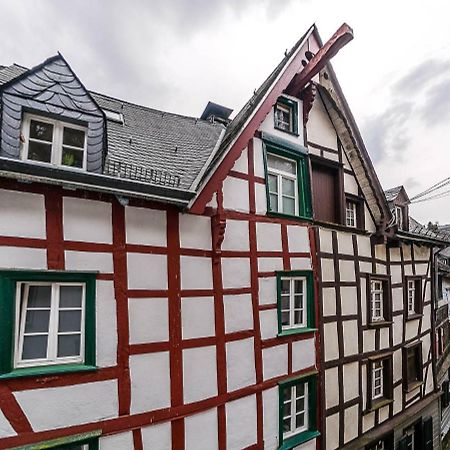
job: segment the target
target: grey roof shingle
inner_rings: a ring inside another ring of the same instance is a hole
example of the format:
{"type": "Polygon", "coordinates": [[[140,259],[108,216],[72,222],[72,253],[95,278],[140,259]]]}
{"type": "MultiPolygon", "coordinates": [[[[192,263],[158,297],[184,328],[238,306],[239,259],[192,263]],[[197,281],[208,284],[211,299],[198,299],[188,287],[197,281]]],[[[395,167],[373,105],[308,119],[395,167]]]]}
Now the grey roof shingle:
{"type": "Polygon", "coordinates": [[[403,187],[402,185],[398,186],[397,186],[384,191],[385,196],[387,201],[390,202],[395,200],[403,187]]]}
{"type": "MultiPolygon", "coordinates": [[[[122,113],[123,117],[123,124],[107,120],[108,160],[131,164],[149,169],[155,169],[164,171],[181,179],[178,188],[191,191],[193,183],[209,159],[222,136],[225,127],[221,124],[161,111],[138,105],[110,97],[97,93],[91,92],[92,96],[101,108],[122,113]]],[[[21,75],[29,69],[15,64],[14,65],[0,69],[0,86],[21,75]]]]}

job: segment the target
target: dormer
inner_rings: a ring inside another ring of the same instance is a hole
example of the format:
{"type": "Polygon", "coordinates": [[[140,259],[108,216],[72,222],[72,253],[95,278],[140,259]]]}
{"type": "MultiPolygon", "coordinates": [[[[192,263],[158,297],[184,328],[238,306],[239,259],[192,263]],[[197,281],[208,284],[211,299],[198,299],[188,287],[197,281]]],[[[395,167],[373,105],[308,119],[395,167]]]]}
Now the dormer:
{"type": "Polygon", "coordinates": [[[26,71],[1,87],[1,144],[0,157],[18,160],[28,164],[55,169],[71,170],[101,173],[105,154],[106,142],[104,113],[77,77],[63,57],[58,54],[36,67],[26,71]]]}
{"type": "Polygon", "coordinates": [[[395,220],[395,223],[399,230],[408,231],[409,229],[409,207],[410,201],[405,189],[403,186],[399,186],[392,188],[385,191],[385,195],[388,202],[389,207],[395,220]]]}

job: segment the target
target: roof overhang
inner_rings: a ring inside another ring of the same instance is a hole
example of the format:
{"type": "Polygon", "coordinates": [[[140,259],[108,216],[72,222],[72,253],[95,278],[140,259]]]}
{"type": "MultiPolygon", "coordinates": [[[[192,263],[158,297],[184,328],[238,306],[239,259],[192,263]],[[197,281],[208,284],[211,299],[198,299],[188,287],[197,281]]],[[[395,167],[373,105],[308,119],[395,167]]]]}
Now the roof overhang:
{"type": "Polygon", "coordinates": [[[36,165],[4,158],[0,158],[0,177],[13,179],[24,182],[36,182],[56,185],[75,190],[80,189],[105,193],[133,198],[138,198],[166,203],[176,205],[180,207],[186,207],[191,199],[195,196],[195,192],[124,179],[100,174],[85,172],[80,172],[36,165]]]}

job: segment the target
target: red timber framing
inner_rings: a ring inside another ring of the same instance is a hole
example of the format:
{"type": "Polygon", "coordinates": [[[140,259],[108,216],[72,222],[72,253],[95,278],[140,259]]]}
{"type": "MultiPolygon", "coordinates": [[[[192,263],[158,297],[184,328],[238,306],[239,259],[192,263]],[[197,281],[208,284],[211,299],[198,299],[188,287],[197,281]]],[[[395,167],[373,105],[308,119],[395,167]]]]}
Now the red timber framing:
{"type": "Polygon", "coordinates": [[[353,32],[347,24],[343,24],[330,39],[311,60],[302,71],[298,72],[302,65],[303,54],[300,46],[266,96],[227,151],[226,155],[205,184],[190,208],[191,213],[202,214],[207,204],[222,182],[232,169],[234,164],[265,118],[282,93],[292,84],[298,92],[319,72],[340,49],[353,39],[353,32]]]}
{"type": "MultiPolygon", "coordinates": [[[[248,448],[263,449],[263,392],[276,387],[279,382],[315,370],[318,363],[317,352],[315,365],[297,370],[293,369],[293,346],[295,342],[315,337],[316,347],[320,344],[315,332],[264,339],[261,336],[260,313],[268,309],[276,309],[277,303],[259,304],[259,280],[266,277],[275,277],[275,272],[258,270],[258,258],[281,258],[284,270],[290,270],[292,258],[311,258],[311,252],[294,252],[289,249],[288,226],[311,226],[293,219],[273,218],[256,214],[255,185],[262,182],[254,175],[254,160],[253,141],[248,147],[248,174],[241,174],[248,180],[250,213],[241,213],[224,209],[221,191],[217,192],[219,209],[205,209],[205,215],[211,218],[212,251],[180,247],[179,213],[175,208],[144,201],[130,199],[130,205],[167,211],[167,246],[135,245],[126,242],[125,209],[114,196],[82,191],[68,191],[35,183],[31,184],[0,180],[0,189],[44,195],[48,235],[43,239],[0,236],[0,246],[46,249],[48,256],[48,269],[65,269],[64,254],[69,250],[112,254],[113,273],[97,273],[97,279],[112,281],[114,285],[118,341],[116,366],[100,368],[93,372],[60,374],[0,380],[0,408],[18,435],[0,439],[0,449],[24,445],[101,429],[104,435],[132,431],[134,450],[143,450],[142,428],[158,423],[170,422],[172,429],[172,449],[182,449],[185,445],[184,418],[216,407],[218,412],[218,446],[220,450],[226,450],[227,442],[226,403],[255,394],[256,401],[256,441],[248,448]],[[117,379],[119,404],[118,417],[97,422],[45,431],[34,432],[27,417],[14,397],[14,393],[31,389],[54,388],[117,379]],[[131,356],[162,351],[169,351],[171,380],[170,389],[170,407],[134,414],[129,411],[132,399],[129,361],[131,356]],[[112,205],[112,244],[64,240],[63,219],[63,200],[71,197],[106,202],[112,205]],[[129,298],[169,298],[170,340],[161,342],[130,344],[128,305],[129,298]],[[216,396],[186,404],[183,397],[183,349],[216,346],[218,391],[216,396]],[[168,288],[162,290],[128,289],[127,255],[134,252],[167,255],[168,273],[168,288]],[[214,296],[215,322],[216,334],[210,337],[183,339],[181,331],[181,298],[214,296]],[[253,337],[255,364],[255,383],[232,391],[227,387],[226,343],[253,337]],[[184,255],[210,257],[213,273],[213,289],[182,289],[180,282],[180,258],[184,255]],[[225,332],[224,295],[251,294],[253,324],[251,329],[232,332],[225,332]],[[223,288],[221,266],[223,258],[246,257],[250,265],[250,285],[237,288],[223,288]],[[228,219],[237,219],[248,223],[249,251],[221,250],[221,240],[228,219]],[[263,378],[263,350],[280,345],[287,345],[288,357],[287,373],[267,379],[263,378]],[[256,227],[261,221],[280,224],[282,250],[261,252],[257,247],[256,227]]],[[[310,233],[310,246],[314,245],[314,235],[310,233]]],[[[316,298],[316,315],[320,309],[316,298]]]]}

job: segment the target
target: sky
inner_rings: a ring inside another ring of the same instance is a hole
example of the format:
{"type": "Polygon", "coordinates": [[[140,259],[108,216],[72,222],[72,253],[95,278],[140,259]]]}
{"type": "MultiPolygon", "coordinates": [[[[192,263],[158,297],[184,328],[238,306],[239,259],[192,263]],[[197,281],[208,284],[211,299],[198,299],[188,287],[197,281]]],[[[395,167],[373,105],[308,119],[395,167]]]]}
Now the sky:
{"type": "MultiPolygon", "coordinates": [[[[403,183],[411,197],[450,175],[450,28],[448,24],[450,5],[446,0],[421,1],[407,0],[369,2],[358,0],[157,0],[70,0],[0,0],[0,64],[7,65],[15,63],[31,67],[60,51],[88,89],[154,108],[199,117],[209,99],[238,111],[283,57],[284,52],[294,44],[312,23],[316,23],[323,41],[327,40],[344,21],[353,27],[355,38],[331,61],[358,124],[384,190],[403,183]]],[[[450,223],[450,197],[411,205],[410,214],[421,222],[450,223]]]]}

